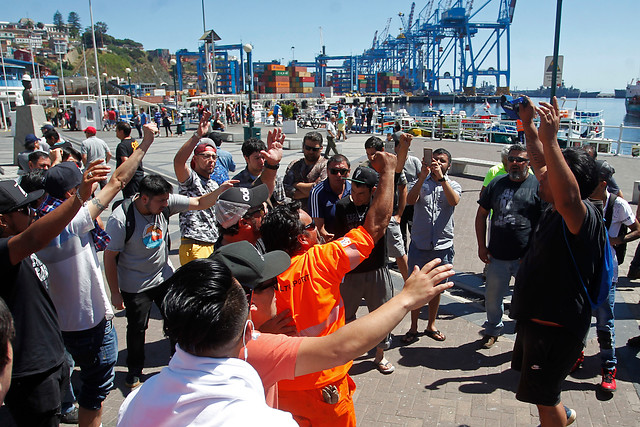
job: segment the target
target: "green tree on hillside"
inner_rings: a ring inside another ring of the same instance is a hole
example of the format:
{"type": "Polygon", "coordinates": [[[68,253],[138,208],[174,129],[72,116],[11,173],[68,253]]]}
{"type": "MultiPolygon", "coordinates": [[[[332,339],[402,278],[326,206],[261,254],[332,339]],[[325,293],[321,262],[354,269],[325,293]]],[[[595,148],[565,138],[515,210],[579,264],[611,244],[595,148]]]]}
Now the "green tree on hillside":
{"type": "Polygon", "coordinates": [[[74,37],[78,37],[80,33],[81,27],[80,18],[78,14],[73,11],[69,13],[68,18],[67,20],[70,31],[71,36],[74,37]]]}
{"type": "Polygon", "coordinates": [[[61,13],[57,10],[54,15],[53,18],[53,23],[58,31],[63,31],[64,29],[65,24],[61,13]]]}

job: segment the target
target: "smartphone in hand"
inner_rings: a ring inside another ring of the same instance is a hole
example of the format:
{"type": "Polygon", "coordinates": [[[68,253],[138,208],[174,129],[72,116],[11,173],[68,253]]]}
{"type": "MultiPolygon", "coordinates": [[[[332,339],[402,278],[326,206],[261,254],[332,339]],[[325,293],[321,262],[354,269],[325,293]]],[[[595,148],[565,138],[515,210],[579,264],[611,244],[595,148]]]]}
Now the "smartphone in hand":
{"type": "Polygon", "coordinates": [[[423,150],[423,159],[427,164],[431,164],[433,156],[433,150],[430,148],[426,148],[426,146],[423,150]]]}

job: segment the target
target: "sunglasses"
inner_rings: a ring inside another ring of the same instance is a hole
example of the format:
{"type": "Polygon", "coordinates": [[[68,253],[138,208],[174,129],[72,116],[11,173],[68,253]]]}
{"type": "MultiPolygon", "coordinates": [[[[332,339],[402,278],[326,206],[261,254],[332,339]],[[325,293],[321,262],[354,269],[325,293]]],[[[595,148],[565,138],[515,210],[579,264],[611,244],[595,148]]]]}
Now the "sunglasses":
{"type": "Polygon", "coordinates": [[[260,216],[264,215],[266,211],[264,205],[260,206],[252,209],[250,209],[246,212],[244,216],[245,218],[249,218],[258,215],[256,214],[260,214],[260,216]]]}
{"type": "Polygon", "coordinates": [[[31,207],[27,205],[19,208],[11,212],[16,212],[29,216],[31,216],[32,209],[31,207]]]}
{"type": "Polygon", "coordinates": [[[271,279],[270,279],[255,286],[254,291],[255,292],[259,292],[267,290],[271,288],[275,290],[277,290],[278,289],[277,284],[278,286],[277,278],[275,277],[271,279]]]}
{"type": "Polygon", "coordinates": [[[210,154],[200,153],[201,154],[196,154],[206,160],[216,160],[218,156],[214,154],[210,154]]]}
{"type": "Polygon", "coordinates": [[[323,148],[321,147],[312,147],[305,144],[304,145],[304,149],[309,151],[318,152],[323,148]]]}
{"type": "Polygon", "coordinates": [[[529,159],[521,157],[509,156],[508,159],[509,162],[524,163],[528,162],[529,160],[529,159]]]}
{"type": "Polygon", "coordinates": [[[336,175],[339,174],[342,176],[347,176],[349,169],[335,168],[330,168],[330,172],[332,175],[336,175]]]}
{"type": "Polygon", "coordinates": [[[314,222],[313,220],[308,224],[303,226],[304,230],[312,230],[316,228],[315,220],[314,222]]]}

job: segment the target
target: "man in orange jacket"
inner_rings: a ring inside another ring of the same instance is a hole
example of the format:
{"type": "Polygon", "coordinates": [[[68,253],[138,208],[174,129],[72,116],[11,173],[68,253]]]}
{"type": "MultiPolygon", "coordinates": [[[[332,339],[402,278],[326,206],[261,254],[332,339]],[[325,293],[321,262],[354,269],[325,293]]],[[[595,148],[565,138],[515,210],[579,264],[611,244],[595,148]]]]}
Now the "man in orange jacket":
{"type": "MultiPolygon", "coordinates": [[[[291,266],[279,276],[276,294],[276,304],[279,313],[289,308],[298,336],[324,336],[334,332],[345,324],[344,305],[340,295],[340,284],[345,274],[353,269],[363,260],[368,257],[377,240],[384,236],[392,211],[396,155],[380,151],[373,158],[372,165],[380,174],[379,186],[364,225],[350,231],[341,239],[325,244],[318,244],[317,231],[311,218],[296,202],[277,207],[264,218],[261,230],[266,251],[283,250],[291,256],[291,266]]],[[[352,362],[346,364],[279,383],[279,408],[292,413],[296,421],[303,426],[355,426],[355,413],[352,398],[356,386],[348,375],[352,362]]],[[[402,148],[408,152],[408,143],[402,148]]]]}

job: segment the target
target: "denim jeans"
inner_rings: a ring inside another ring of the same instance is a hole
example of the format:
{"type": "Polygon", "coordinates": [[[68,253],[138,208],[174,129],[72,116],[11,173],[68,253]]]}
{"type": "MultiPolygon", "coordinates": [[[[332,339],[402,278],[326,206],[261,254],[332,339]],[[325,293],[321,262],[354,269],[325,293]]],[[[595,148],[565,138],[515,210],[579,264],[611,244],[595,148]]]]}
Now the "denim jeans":
{"type": "Polygon", "coordinates": [[[608,297],[593,313],[596,318],[596,326],[597,334],[600,350],[601,367],[606,369],[613,368],[617,365],[617,359],[615,353],[615,327],[614,323],[615,319],[614,315],[615,293],[617,283],[613,282],[608,297]]]}
{"type": "Polygon", "coordinates": [[[484,335],[499,336],[503,334],[502,330],[504,326],[502,319],[504,312],[504,306],[503,299],[509,292],[509,284],[511,277],[516,275],[520,264],[520,260],[500,260],[490,257],[490,262],[487,266],[486,275],[485,298],[485,307],[487,315],[487,320],[483,326],[485,327],[484,335]]]}
{"type": "Polygon", "coordinates": [[[162,283],[161,285],[142,292],[136,293],[121,292],[126,309],[127,327],[126,341],[128,354],[126,361],[129,373],[137,376],[141,375],[144,366],[145,354],[144,348],[146,331],[148,325],[151,308],[154,302],[163,314],[162,304],[168,289],[168,285],[162,283]]]}
{"type": "Polygon", "coordinates": [[[65,388],[61,404],[61,413],[64,415],[73,410],[76,399],[71,381],[71,376],[73,372],[75,365],[73,358],[69,352],[65,348],[65,358],[66,362],[69,367],[69,380],[68,384],[65,388]]]}
{"type": "Polygon", "coordinates": [[[72,356],[76,364],[80,369],[80,377],[82,384],[78,399],[78,405],[86,409],[93,410],[100,409],[109,392],[112,387],[115,376],[114,367],[117,360],[118,351],[117,336],[111,321],[105,319],[93,328],[84,331],[62,332],[66,349],[72,356]]]}

